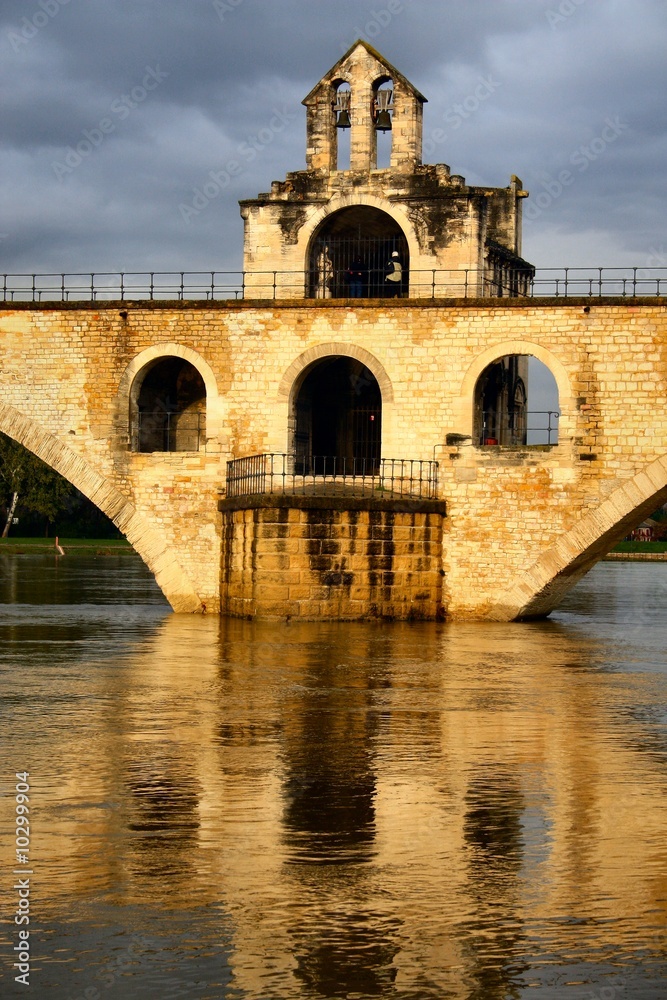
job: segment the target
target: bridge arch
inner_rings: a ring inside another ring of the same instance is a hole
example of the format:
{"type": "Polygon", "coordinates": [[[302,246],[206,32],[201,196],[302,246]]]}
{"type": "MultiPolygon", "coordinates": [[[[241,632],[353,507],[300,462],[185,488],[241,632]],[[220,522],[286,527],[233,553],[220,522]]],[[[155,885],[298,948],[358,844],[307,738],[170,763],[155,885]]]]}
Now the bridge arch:
{"type": "Polygon", "coordinates": [[[369,445],[374,461],[381,457],[380,451],[383,441],[387,439],[387,430],[391,427],[393,395],[391,382],[383,366],[371,353],[355,345],[332,342],[312,347],[294,360],[281,379],[278,390],[278,395],[287,415],[287,450],[292,454],[300,453],[299,438],[299,397],[305,382],[316,370],[318,366],[327,362],[332,363],[346,359],[350,362],[349,377],[353,395],[363,404],[367,404],[370,416],[382,423],[382,441],[378,425],[375,443],[369,445]]]}
{"type": "Polygon", "coordinates": [[[346,356],[358,360],[372,372],[378,383],[382,395],[383,403],[393,402],[394,397],[392,383],[384,367],[375,356],[365,349],[353,344],[341,342],[327,342],[310,348],[295,359],[283,375],[278,388],[278,395],[283,401],[288,401],[294,389],[295,384],[300,374],[315,361],[331,356],[346,356]]]}
{"type": "Polygon", "coordinates": [[[459,399],[455,401],[454,408],[462,433],[469,434],[475,441],[476,419],[476,390],[480,377],[491,365],[508,356],[532,356],[544,364],[554,378],[558,392],[560,419],[559,440],[563,441],[574,433],[574,421],[575,403],[572,393],[568,372],[562,363],[551,351],[536,343],[520,340],[502,341],[488,348],[477,356],[469,367],[462,380],[459,399]]]}
{"type": "Polygon", "coordinates": [[[667,501],[667,456],[663,456],[650,463],[640,472],[615,489],[597,508],[591,510],[544,552],[529,566],[520,572],[504,591],[503,599],[492,607],[486,617],[500,621],[545,617],[558,606],[564,596],[596,563],[645,518],[667,501]]]}
{"type": "Polygon", "coordinates": [[[205,443],[212,441],[219,443],[223,421],[223,406],[218,392],[216,379],[211,367],[200,354],[190,348],[174,342],[168,342],[149,347],[136,356],[126,368],[120,380],[117,395],[118,411],[123,430],[131,444],[132,450],[136,450],[136,436],[133,431],[133,420],[137,412],[144,377],[156,363],[172,358],[180,359],[192,366],[201,378],[205,389],[206,420],[205,443]]]}
{"type": "Polygon", "coordinates": [[[28,449],[73,485],[114,522],[153,573],[157,583],[174,610],[178,612],[198,612],[204,609],[192,583],[181,567],[167,541],[118,489],[105,477],[96,471],[86,460],[9,404],[0,403],[0,431],[28,449]]]}

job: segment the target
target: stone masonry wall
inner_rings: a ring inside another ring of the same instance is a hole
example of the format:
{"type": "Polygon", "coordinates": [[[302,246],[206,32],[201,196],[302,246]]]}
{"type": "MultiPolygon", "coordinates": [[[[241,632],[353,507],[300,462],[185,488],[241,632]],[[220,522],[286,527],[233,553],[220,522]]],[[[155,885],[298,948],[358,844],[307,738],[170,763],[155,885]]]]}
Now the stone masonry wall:
{"type": "Polygon", "coordinates": [[[444,605],[453,617],[514,617],[541,587],[600,538],[611,548],[614,526],[657,507],[667,496],[667,313],[661,300],[648,300],[540,300],[358,301],[149,303],[7,304],[0,310],[0,430],[20,436],[38,428],[45,439],[33,447],[55,465],[65,455],[90,470],[89,485],[99,476],[115,493],[102,503],[127,505],[119,524],[133,520],[133,540],[175,605],[193,610],[203,601],[211,611],[218,606],[221,526],[217,491],[224,486],[226,460],[264,451],[288,452],[295,383],[309,365],[336,354],[360,359],[376,376],[382,395],[382,456],[440,461],[439,496],[448,503],[443,545],[444,605]],[[510,353],[533,354],[551,369],[559,388],[560,432],[558,446],[539,449],[479,448],[474,443],[447,445],[447,435],[473,435],[474,382],[489,363],[510,353]],[[198,453],[137,455],[129,450],[129,394],[133,379],[149,359],[178,352],[202,372],[207,392],[207,441],[198,453]],[[168,556],[180,567],[181,585],[161,578],[159,567],[168,556]],[[513,605],[498,607],[511,592],[513,605]],[[155,537],[163,539],[161,552],[155,552],[155,537]]]}
{"type": "Polygon", "coordinates": [[[436,619],[445,615],[442,605],[442,511],[413,513],[376,509],[335,509],[328,507],[297,507],[300,498],[281,497],[285,504],[266,507],[227,509],[230,501],[221,501],[224,521],[221,584],[222,611],[237,617],[271,617],[315,619],[436,619]]]}

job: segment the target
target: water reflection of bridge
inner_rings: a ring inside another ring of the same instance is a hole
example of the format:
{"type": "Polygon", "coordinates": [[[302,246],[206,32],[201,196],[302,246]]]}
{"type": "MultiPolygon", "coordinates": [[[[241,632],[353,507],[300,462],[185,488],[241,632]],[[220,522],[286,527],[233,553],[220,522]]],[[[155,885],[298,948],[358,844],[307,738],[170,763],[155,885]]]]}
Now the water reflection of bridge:
{"type": "Polygon", "coordinates": [[[610,650],[590,630],[583,646],[579,634],[553,623],[486,628],[458,623],[446,627],[336,623],[275,624],[177,616],[141,633],[141,645],[133,650],[123,627],[124,653],[88,677],[86,698],[69,702],[57,754],[30,729],[33,758],[44,774],[54,772],[57,801],[43,803],[50,818],[42,857],[45,919],[84,900],[89,914],[108,892],[126,914],[140,906],[154,961],[161,925],[148,919],[159,912],[189,918],[193,897],[211,920],[193,940],[202,951],[229,948],[235,986],[248,997],[332,995],[334,990],[380,995],[382,990],[412,988],[425,997],[505,997],[527,980],[553,988],[557,975],[603,982],[665,961],[654,936],[665,916],[660,884],[664,818],[664,775],[660,773],[645,675],[628,674],[619,688],[619,650],[613,675],[604,670],[610,650]],[[86,777],[72,780],[71,760],[86,777]]]}

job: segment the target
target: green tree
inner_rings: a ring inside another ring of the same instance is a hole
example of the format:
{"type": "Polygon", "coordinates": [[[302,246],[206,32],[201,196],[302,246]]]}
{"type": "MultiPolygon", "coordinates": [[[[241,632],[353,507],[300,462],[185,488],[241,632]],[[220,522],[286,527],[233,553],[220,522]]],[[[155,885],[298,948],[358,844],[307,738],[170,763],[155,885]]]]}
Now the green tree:
{"type": "Polygon", "coordinates": [[[0,433],[0,490],[6,515],[2,537],[6,538],[17,510],[34,513],[45,517],[50,523],[63,508],[74,491],[74,487],[65,479],[25,448],[5,435],[0,433]]]}

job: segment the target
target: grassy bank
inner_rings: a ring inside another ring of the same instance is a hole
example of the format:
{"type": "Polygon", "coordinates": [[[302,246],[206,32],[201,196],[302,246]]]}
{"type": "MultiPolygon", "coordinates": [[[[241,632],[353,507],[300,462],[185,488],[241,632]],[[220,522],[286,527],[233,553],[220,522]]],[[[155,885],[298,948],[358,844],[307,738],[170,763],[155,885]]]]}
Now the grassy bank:
{"type": "Polygon", "coordinates": [[[645,542],[637,541],[622,541],[611,551],[623,553],[658,553],[667,552],[667,541],[649,541],[645,542]]]}
{"type": "MultiPolygon", "coordinates": [[[[65,553],[74,553],[96,555],[131,554],[135,551],[125,539],[77,539],[59,538],[59,545],[64,549],[65,553]]],[[[0,539],[0,554],[42,554],[55,552],[55,538],[14,538],[10,537],[5,539],[0,539]]]]}

